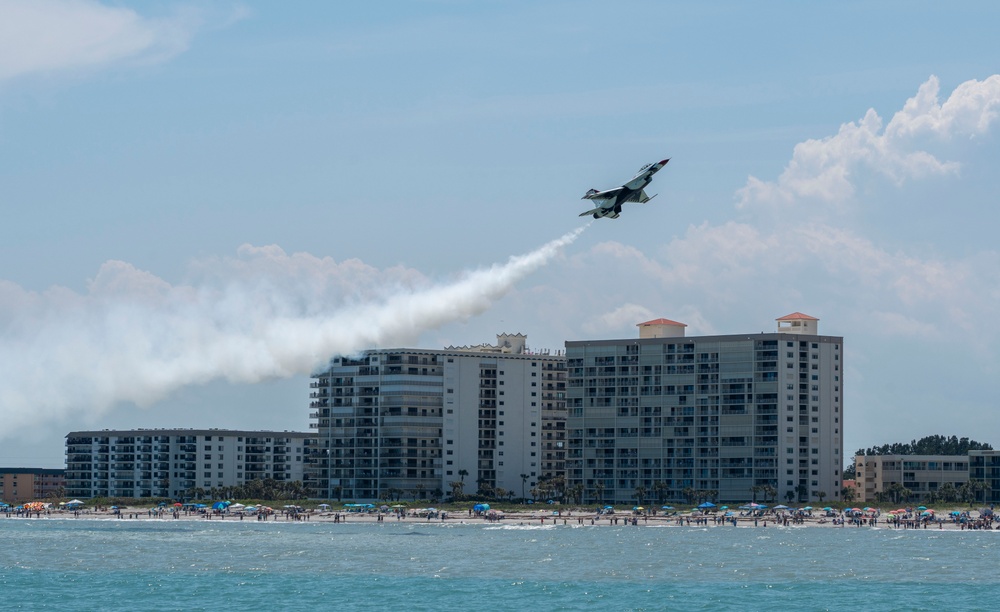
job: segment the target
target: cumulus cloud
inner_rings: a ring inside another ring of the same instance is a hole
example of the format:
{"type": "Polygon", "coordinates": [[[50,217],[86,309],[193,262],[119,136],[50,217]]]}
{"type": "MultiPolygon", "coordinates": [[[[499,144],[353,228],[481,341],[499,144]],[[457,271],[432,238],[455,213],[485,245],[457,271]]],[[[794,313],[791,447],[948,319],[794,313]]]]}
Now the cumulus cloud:
{"type": "Polygon", "coordinates": [[[764,181],[752,176],[737,194],[738,208],[784,209],[807,202],[821,202],[836,209],[855,196],[855,176],[859,171],[876,172],[898,185],[910,179],[927,175],[955,174],[960,166],[957,162],[940,160],[932,153],[919,147],[933,142],[963,137],[974,137],[986,133],[996,121],[1000,107],[1000,75],[994,75],[982,81],[971,80],[958,86],[944,103],[939,102],[940,83],[936,77],[930,77],[893,117],[883,130],[883,119],[871,108],[860,121],[843,124],[836,135],[804,142],[795,146],[791,160],[776,181],[764,181]]]}
{"type": "Polygon", "coordinates": [[[609,335],[609,332],[622,332],[626,330],[634,330],[634,325],[654,318],[652,313],[647,307],[631,303],[625,303],[610,312],[594,316],[583,325],[583,329],[589,333],[597,335],[609,335]]]}
{"type": "Polygon", "coordinates": [[[122,261],[104,263],[84,294],[57,287],[44,292],[31,292],[9,282],[0,282],[0,408],[0,432],[9,437],[25,426],[64,418],[71,411],[85,411],[92,415],[104,413],[122,401],[147,406],[183,386],[222,380],[241,384],[310,373],[335,354],[350,354],[375,346],[407,346],[423,332],[482,313],[523,278],[548,262],[583,231],[582,227],[533,251],[485,269],[466,272],[450,282],[432,282],[416,271],[401,269],[377,270],[358,261],[338,262],[305,254],[288,254],[278,247],[241,247],[238,257],[203,261],[192,267],[198,281],[176,285],[122,261]]]}
{"type": "Polygon", "coordinates": [[[105,5],[92,0],[0,0],[0,81],[24,75],[94,68],[122,60],[141,61],[161,61],[186,50],[195,31],[201,25],[198,13],[184,9],[166,18],[146,18],[125,7],[105,5]]]}

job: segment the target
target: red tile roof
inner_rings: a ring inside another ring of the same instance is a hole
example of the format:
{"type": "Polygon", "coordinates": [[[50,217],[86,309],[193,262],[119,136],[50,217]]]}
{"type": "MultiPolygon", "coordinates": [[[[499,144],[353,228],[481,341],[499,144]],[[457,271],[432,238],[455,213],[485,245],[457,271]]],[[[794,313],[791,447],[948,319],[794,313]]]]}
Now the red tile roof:
{"type": "Polygon", "coordinates": [[[796,312],[777,319],[777,321],[798,320],[808,320],[817,321],[820,319],[798,312],[796,312]]]}
{"type": "Polygon", "coordinates": [[[674,326],[687,327],[687,325],[682,323],[663,318],[657,319],[637,324],[637,326],[641,326],[662,325],[674,326]]]}

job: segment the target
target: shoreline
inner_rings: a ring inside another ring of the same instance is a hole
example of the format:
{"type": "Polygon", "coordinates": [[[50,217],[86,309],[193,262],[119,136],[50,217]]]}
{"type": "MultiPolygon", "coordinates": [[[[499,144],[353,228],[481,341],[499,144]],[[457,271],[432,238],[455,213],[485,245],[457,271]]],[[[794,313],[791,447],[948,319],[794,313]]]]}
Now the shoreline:
{"type": "Polygon", "coordinates": [[[840,522],[841,517],[792,517],[788,515],[746,516],[724,516],[681,514],[675,516],[618,514],[614,515],[598,515],[592,512],[570,511],[560,514],[537,511],[505,511],[491,516],[470,514],[464,512],[445,512],[443,516],[398,515],[394,513],[367,513],[327,511],[286,512],[276,511],[268,515],[238,512],[226,513],[186,511],[178,512],[158,512],[152,508],[125,508],[115,510],[54,511],[23,513],[0,513],[0,520],[68,520],[186,522],[240,522],[281,523],[365,524],[376,525],[387,523],[411,524],[466,525],[537,527],[576,526],[712,528],[787,528],[882,529],[956,531],[1000,530],[1000,523],[972,516],[969,524],[946,520],[923,521],[913,518],[894,522],[891,515],[878,515],[840,522]]]}

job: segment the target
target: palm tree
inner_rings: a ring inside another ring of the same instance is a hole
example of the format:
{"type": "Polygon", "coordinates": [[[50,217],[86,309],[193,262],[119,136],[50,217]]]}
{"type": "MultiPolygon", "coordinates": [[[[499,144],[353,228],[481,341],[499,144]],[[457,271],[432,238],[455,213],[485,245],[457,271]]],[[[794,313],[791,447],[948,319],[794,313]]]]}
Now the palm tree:
{"type": "Polygon", "coordinates": [[[853,503],[855,499],[855,488],[850,486],[841,488],[841,498],[844,503],[849,504],[853,503]]]}
{"type": "Polygon", "coordinates": [[[594,487],[598,503],[603,505],[604,499],[604,494],[605,486],[603,481],[596,481],[594,487]]]}
{"type": "Polygon", "coordinates": [[[520,477],[522,481],[522,502],[525,498],[525,484],[529,477],[529,475],[521,472],[520,477]]]}
{"type": "Polygon", "coordinates": [[[826,496],[826,492],[824,491],[818,491],[816,495],[819,500],[820,503],[822,504],[823,501],[826,496]]]}
{"type": "Polygon", "coordinates": [[[634,494],[637,500],[637,506],[643,506],[644,500],[648,493],[647,487],[643,486],[639,486],[635,488],[634,494]]]}
{"type": "Polygon", "coordinates": [[[426,488],[424,484],[420,483],[420,484],[415,485],[412,491],[413,493],[413,500],[415,501],[419,498],[423,498],[423,495],[426,488]]]}
{"type": "Polygon", "coordinates": [[[464,469],[460,469],[459,471],[458,469],[458,474],[460,477],[462,483],[464,484],[464,477],[468,475],[469,473],[468,471],[464,469]]]}
{"type": "Polygon", "coordinates": [[[460,481],[452,481],[448,483],[452,490],[452,495],[453,499],[457,501],[462,497],[463,493],[464,486],[464,482],[460,481]]]}
{"type": "Polygon", "coordinates": [[[669,487],[665,481],[658,481],[653,484],[653,490],[657,500],[661,504],[665,502],[665,497],[669,487]]]}

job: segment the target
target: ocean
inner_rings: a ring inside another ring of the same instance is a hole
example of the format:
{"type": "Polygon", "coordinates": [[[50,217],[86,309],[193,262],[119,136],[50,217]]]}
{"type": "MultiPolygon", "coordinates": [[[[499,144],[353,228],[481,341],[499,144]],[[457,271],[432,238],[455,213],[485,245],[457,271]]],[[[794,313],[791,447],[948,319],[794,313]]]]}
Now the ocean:
{"type": "Polygon", "coordinates": [[[232,521],[0,519],[0,582],[3,608],[78,610],[272,610],[283,609],[398,610],[760,610],[785,608],[799,610],[988,610],[1000,606],[1000,532],[838,528],[589,526],[431,523],[416,521],[352,524],[232,521]]]}

